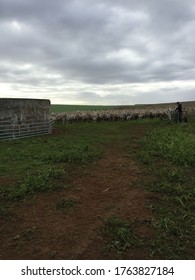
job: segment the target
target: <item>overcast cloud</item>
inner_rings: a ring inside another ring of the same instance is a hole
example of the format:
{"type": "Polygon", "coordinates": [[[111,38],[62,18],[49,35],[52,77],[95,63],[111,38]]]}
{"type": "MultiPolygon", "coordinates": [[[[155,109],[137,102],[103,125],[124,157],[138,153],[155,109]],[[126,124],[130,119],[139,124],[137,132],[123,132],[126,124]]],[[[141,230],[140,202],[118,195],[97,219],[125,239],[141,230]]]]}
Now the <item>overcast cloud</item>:
{"type": "Polygon", "coordinates": [[[25,98],[49,98],[53,104],[99,104],[122,105],[126,104],[170,102],[195,100],[195,0],[187,0],[83,0],[0,0],[0,97],[25,98]]]}

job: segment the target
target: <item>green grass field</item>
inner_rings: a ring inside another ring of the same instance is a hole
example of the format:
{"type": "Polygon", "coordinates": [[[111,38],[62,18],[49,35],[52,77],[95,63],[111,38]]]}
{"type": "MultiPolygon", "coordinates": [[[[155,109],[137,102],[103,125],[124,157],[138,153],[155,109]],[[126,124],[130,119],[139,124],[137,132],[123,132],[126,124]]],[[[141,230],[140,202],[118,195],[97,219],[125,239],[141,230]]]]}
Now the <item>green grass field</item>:
{"type": "Polygon", "coordinates": [[[88,105],[58,105],[52,104],[51,107],[51,112],[59,113],[62,112],[70,112],[81,111],[98,110],[104,110],[116,108],[116,106],[104,106],[88,105]]]}
{"type": "MultiPolygon", "coordinates": [[[[51,104],[51,112],[57,113],[66,112],[82,111],[95,110],[102,110],[121,109],[126,109],[124,108],[131,109],[145,109],[158,108],[162,108],[172,106],[176,106],[176,104],[174,103],[164,103],[160,104],[143,104],[131,105],[111,106],[91,105],[67,105],[51,104]]],[[[182,102],[184,108],[194,108],[195,110],[195,102],[193,101],[189,102],[182,102]]]]}
{"type": "MultiPolygon", "coordinates": [[[[154,218],[149,223],[150,228],[156,232],[155,237],[151,240],[143,236],[136,236],[134,229],[140,221],[123,219],[119,216],[109,216],[102,217],[102,228],[96,233],[108,240],[104,247],[114,252],[117,258],[122,258],[130,247],[147,249],[150,256],[162,259],[194,259],[195,255],[195,146],[195,120],[192,116],[188,123],[178,124],[173,124],[157,119],[151,120],[147,119],[127,122],[108,122],[76,124],[54,125],[53,134],[25,139],[0,142],[0,216],[2,220],[6,220],[6,225],[12,226],[12,217],[18,204],[22,205],[26,201],[30,200],[33,206],[37,194],[45,194],[71,190],[72,174],[79,176],[86,176],[88,168],[100,160],[112,143],[121,148],[128,158],[134,160],[140,171],[140,175],[136,180],[141,192],[146,190],[151,193],[151,202],[145,206],[151,211],[154,218]]],[[[78,198],[72,197],[65,198],[59,196],[59,200],[53,204],[57,220],[59,215],[69,215],[79,204],[78,198]]]]}
{"type": "Polygon", "coordinates": [[[185,258],[193,258],[195,253],[192,248],[190,255],[186,254],[188,247],[194,248],[195,244],[195,175],[195,128],[193,119],[192,124],[184,125],[176,125],[167,127],[155,128],[146,136],[141,140],[142,150],[139,157],[140,161],[147,166],[148,174],[151,173],[153,174],[148,182],[147,187],[151,192],[158,195],[158,201],[152,201],[149,207],[155,213],[156,219],[153,224],[158,233],[152,244],[153,252],[166,256],[171,259],[180,259],[182,255],[185,258]]]}

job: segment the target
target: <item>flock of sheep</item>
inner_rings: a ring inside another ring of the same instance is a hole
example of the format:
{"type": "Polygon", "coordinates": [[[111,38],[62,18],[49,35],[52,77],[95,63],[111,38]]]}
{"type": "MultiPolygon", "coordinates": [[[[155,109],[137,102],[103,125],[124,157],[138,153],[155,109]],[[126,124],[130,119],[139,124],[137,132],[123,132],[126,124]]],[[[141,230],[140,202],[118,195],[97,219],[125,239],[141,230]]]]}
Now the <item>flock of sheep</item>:
{"type": "Polygon", "coordinates": [[[147,118],[154,118],[158,117],[163,118],[169,118],[171,121],[171,112],[174,110],[170,108],[161,109],[157,109],[153,108],[151,109],[118,109],[106,110],[98,111],[100,110],[88,111],[64,112],[65,113],[51,113],[51,117],[54,123],[68,123],[89,122],[108,121],[127,120],[131,120],[147,118]]]}

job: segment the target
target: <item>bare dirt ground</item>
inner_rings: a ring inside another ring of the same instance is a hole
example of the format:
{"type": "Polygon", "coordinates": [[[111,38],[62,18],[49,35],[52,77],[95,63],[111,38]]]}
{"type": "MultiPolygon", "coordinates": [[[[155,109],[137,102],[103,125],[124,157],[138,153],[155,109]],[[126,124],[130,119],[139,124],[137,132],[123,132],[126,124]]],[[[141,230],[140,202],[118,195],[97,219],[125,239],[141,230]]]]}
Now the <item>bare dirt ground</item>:
{"type": "Polygon", "coordinates": [[[151,227],[143,221],[151,221],[152,215],[146,205],[150,198],[150,194],[139,184],[139,177],[143,176],[142,172],[133,160],[126,155],[118,145],[114,144],[109,146],[105,147],[102,158],[95,163],[88,165],[81,170],[75,169],[71,177],[70,188],[58,191],[38,194],[32,197],[27,198],[23,201],[15,203],[12,207],[13,216],[8,219],[2,220],[0,226],[0,259],[65,259],[114,259],[118,258],[131,259],[152,259],[146,247],[145,249],[136,247],[128,248],[122,256],[113,251],[106,251],[106,241],[101,231],[104,221],[107,217],[116,216],[126,220],[135,220],[140,221],[134,228],[134,233],[138,236],[150,239],[153,237],[154,233],[151,227]],[[55,205],[61,198],[68,199],[74,199],[78,203],[67,211],[56,209],[55,205]]]}

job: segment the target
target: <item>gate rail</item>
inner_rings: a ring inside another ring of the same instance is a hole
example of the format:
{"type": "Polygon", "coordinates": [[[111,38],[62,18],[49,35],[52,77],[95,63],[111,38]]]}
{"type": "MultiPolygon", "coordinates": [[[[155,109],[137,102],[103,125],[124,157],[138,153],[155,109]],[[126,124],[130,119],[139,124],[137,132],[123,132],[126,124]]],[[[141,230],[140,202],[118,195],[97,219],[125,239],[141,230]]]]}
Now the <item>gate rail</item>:
{"type": "Polygon", "coordinates": [[[52,131],[52,120],[47,120],[49,121],[39,121],[32,123],[15,124],[10,122],[11,121],[0,121],[0,140],[4,140],[13,139],[23,138],[41,135],[46,134],[50,134],[52,131]]]}

